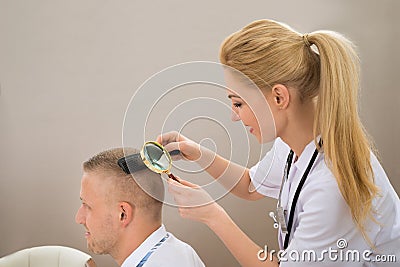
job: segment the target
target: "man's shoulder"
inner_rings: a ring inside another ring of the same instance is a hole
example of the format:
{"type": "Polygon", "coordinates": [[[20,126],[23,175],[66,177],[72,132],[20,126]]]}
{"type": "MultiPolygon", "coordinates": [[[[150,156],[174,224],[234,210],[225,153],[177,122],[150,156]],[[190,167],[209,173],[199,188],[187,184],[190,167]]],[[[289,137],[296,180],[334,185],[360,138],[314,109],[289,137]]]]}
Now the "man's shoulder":
{"type": "Polygon", "coordinates": [[[190,245],[174,236],[173,234],[168,232],[169,237],[155,252],[153,256],[149,259],[149,263],[154,264],[164,264],[161,266],[192,266],[199,267],[204,265],[200,258],[194,249],[190,245]]]}
{"type": "Polygon", "coordinates": [[[196,253],[192,247],[187,243],[174,236],[172,233],[168,232],[169,236],[170,237],[166,240],[167,246],[164,246],[170,248],[170,249],[179,248],[179,251],[184,250],[188,251],[192,251],[196,253]]]}

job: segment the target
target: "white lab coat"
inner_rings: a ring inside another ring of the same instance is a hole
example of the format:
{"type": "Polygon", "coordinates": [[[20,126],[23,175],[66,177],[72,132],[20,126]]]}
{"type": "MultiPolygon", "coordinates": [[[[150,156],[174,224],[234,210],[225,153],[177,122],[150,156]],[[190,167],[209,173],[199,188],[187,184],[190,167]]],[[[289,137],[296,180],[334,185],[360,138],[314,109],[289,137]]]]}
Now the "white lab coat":
{"type": "MultiPolygon", "coordinates": [[[[400,262],[400,200],[390,183],[384,171],[375,156],[371,152],[371,161],[376,184],[381,190],[380,196],[373,200],[373,205],[377,212],[374,217],[380,224],[367,220],[366,225],[367,233],[375,248],[371,248],[353,222],[350,210],[341,194],[334,176],[324,161],[324,153],[319,153],[302,189],[297,203],[288,247],[283,255],[281,266],[385,266],[382,262],[375,261],[386,259],[388,266],[397,266],[393,261],[400,262]]],[[[262,160],[250,169],[250,176],[253,184],[258,192],[266,196],[278,198],[286,161],[290,148],[278,137],[273,147],[262,160]]],[[[298,159],[291,166],[287,182],[283,185],[281,201],[283,207],[286,211],[286,222],[288,219],[294,194],[315,149],[313,140],[304,150],[298,159]]],[[[278,233],[279,244],[282,250],[285,236],[279,228],[278,233]]]]}

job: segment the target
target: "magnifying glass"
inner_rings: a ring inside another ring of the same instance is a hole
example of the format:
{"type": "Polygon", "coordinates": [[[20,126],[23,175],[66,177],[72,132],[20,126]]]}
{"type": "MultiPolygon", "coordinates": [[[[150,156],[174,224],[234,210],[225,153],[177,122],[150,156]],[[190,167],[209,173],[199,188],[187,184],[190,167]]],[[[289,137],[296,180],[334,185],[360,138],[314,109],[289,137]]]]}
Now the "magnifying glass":
{"type": "Polygon", "coordinates": [[[154,172],[161,174],[165,173],[172,179],[179,182],[177,178],[172,174],[170,170],[172,166],[172,160],[171,155],[177,155],[181,152],[178,150],[174,150],[169,152],[160,144],[154,141],[147,141],[143,146],[140,153],[129,155],[118,160],[118,165],[122,168],[125,173],[130,174],[143,169],[147,168],[154,172]]]}

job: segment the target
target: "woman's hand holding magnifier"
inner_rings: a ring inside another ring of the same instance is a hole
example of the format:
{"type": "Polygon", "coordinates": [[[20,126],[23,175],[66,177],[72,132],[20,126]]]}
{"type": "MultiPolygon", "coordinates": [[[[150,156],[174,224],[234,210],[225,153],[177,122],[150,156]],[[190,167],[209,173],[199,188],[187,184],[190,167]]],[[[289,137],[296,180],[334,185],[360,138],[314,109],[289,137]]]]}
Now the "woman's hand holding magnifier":
{"type": "Polygon", "coordinates": [[[203,169],[207,169],[212,163],[216,156],[216,153],[184,136],[176,131],[172,131],[158,136],[156,140],[158,143],[162,144],[167,151],[179,150],[180,154],[175,156],[171,155],[173,160],[183,159],[195,162],[200,165],[203,169]]]}
{"type": "Polygon", "coordinates": [[[182,158],[187,160],[194,161],[199,160],[202,154],[200,145],[184,136],[176,131],[172,131],[158,136],[156,140],[158,143],[162,144],[167,151],[179,150],[181,154],[171,157],[175,160],[182,159],[182,158]]]}
{"type": "Polygon", "coordinates": [[[179,207],[179,212],[181,217],[197,221],[204,223],[210,227],[214,222],[218,222],[219,216],[226,212],[216,203],[207,192],[198,185],[194,184],[182,179],[178,178],[179,183],[171,179],[168,180],[169,187],[169,191],[174,197],[176,203],[179,207]]]}
{"type": "MultiPolygon", "coordinates": [[[[174,197],[174,199],[179,208],[180,215],[184,218],[202,222],[210,226],[213,222],[217,222],[218,217],[225,212],[211,197],[201,186],[194,184],[182,179],[178,178],[178,182],[171,179],[168,180],[169,186],[169,191],[174,197]]],[[[180,155],[172,156],[173,160],[184,159],[196,162],[202,167],[207,168],[213,160],[215,156],[214,152],[200,145],[177,132],[173,131],[161,135],[156,138],[157,142],[163,145],[165,150],[170,151],[180,150],[180,155]]]]}

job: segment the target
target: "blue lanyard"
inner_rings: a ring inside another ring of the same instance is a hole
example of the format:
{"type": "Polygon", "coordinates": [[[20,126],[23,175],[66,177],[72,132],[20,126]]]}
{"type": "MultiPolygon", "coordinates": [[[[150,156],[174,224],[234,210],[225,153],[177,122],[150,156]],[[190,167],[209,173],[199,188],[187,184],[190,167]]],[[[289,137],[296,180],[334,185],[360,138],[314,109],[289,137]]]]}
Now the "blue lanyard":
{"type": "Polygon", "coordinates": [[[169,233],[167,233],[165,237],[163,237],[156,245],[155,244],[142,259],[136,267],[141,267],[146,263],[148,259],[157,248],[169,237],[169,233]]]}

